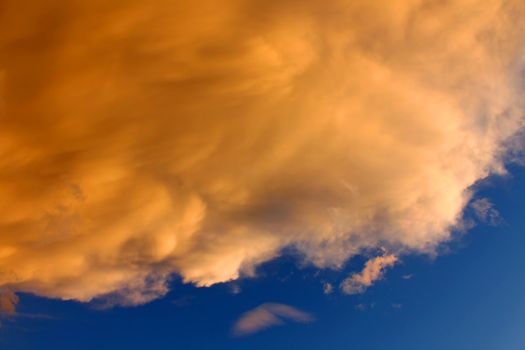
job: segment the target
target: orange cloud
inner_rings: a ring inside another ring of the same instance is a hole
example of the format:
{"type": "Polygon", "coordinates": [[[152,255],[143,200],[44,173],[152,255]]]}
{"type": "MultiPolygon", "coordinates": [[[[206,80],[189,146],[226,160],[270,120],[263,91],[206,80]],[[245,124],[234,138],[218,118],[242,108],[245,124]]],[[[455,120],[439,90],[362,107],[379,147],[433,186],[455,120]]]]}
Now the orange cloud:
{"type": "Polygon", "coordinates": [[[13,290],[6,288],[2,288],[0,291],[0,317],[5,315],[10,316],[15,314],[16,310],[16,306],[20,300],[13,290]]]}
{"type": "Polygon", "coordinates": [[[316,267],[339,267],[349,258],[367,249],[381,247],[396,255],[413,251],[429,252],[448,239],[453,228],[461,224],[462,210],[471,197],[470,185],[491,174],[503,172],[502,160],[522,127],[523,101],[518,73],[523,69],[524,8],[521,0],[397,1],[284,1],[206,0],[195,4],[177,1],[47,1],[23,7],[19,1],[7,0],[1,4],[0,65],[0,285],[48,297],[86,301],[103,296],[124,304],[143,303],[166,294],[168,279],[174,274],[201,287],[251,274],[258,264],[276,257],[284,247],[294,246],[316,267]]]}
{"type": "Polygon", "coordinates": [[[352,275],[344,280],[341,284],[342,291],[347,294],[360,294],[365,292],[367,288],[371,286],[376,281],[382,278],[385,269],[394,265],[398,260],[397,256],[389,255],[384,255],[371,259],[366,262],[365,266],[361,272],[352,274],[352,275]]]}

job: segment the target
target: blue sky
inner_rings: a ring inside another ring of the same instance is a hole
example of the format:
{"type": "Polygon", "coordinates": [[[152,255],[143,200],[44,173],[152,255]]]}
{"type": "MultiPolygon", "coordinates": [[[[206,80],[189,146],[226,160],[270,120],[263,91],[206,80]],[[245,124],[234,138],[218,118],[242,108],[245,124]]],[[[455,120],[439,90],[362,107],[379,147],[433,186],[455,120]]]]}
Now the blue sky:
{"type": "Polygon", "coordinates": [[[362,259],[352,259],[344,271],[320,271],[311,267],[298,267],[296,259],[284,257],[261,266],[256,278],[237,281],[240,292],[234,294],[232,284],[222,284],[207,288],[197,288],[175,281],[169,294],[163,298],[142,306],[99,310],[88,304],[52,300],[22,294],[17,317],[4,321],[0,333],[0,346],[6,349],[212,349],[411,349],[471,349],[486,350],[497,349],[520,350],[525,348],[525,276],[522,271],[524,264],[525,230],[525,170],[514,166],[508,176],[492,178],[480,185],[478,195],[490,198],[504,220],[496,227],[480,224],[448,245],[449,252],[434,259],[424,256],[404,256],[400,264],[389,270],[384,278],[362,295],[345,295],[336,290],[330,295],[323,294],[321,281],[339,282],[346,272],[361,268],[362,259]],[[232,332],[233,323],[246,311],[268,301],[287,304],[313,314],[315,321],[305,324],[291,322],[244,337],[233,337],[232,332]]]}

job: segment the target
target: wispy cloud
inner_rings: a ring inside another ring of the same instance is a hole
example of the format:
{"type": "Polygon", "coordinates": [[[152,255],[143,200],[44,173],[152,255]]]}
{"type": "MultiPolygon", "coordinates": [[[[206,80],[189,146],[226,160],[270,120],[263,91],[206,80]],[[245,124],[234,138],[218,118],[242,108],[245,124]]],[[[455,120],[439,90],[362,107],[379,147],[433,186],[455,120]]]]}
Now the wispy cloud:
{"type": "Polygon", "coordinates": [[[193,295],[183,295],[185,296],[181,296],[171,301],[171,303],[177,307],[185,307],[191,305],[195,298],[193,295]]]}
{"type": "Polygon", "coordinates": [[[242,289],[240,285],[235,283],[232,283],[229,288],[230,293],[235,295],[241,293],[242,291],[242,289]]]}
{"type": "Polygon", "coordinates": [[[399,259],[393,255],[384,255],[368,260],[360,273],[354,273],[343,281],[340,286],[342,291],[347,294],[358,294],[362,293],[376,281],[382,278],[385,269],[394,265],[399,259]]]}
{"type": "Polygon", "coordinates": [[[376,305],[373,301],[372,303],[360,303],[355,305],[354,308],[359,311],[363,312],[372,309],[374,309],[376,305]]]}
{"type": "Polygon", "coordinates": [[[244,336],[252,334],[273,326],[283,325],[286,321],[290,321],[302,323],[310,322],[314,320],[313,315],[288,305],[273,303],[265,303],[245,313],[235,324],[233,328],[233,334],[237,336],[244,336]]]}
{"type": "Polygon", "coordinates": [[[327,282],[323,284],[323,293],[325,294],[329,294],[333,293],[333,285],[330,283],[327,282]]]}
{"type": "Polygon", "coordinates": [[[502,219],[498,210],[494,206],[492,202],[487,198],[479,198],[472,202],[470,206],[473,210],[475,215],[481,222],[492,226],[496,226],[502,222],[502,219]]]}

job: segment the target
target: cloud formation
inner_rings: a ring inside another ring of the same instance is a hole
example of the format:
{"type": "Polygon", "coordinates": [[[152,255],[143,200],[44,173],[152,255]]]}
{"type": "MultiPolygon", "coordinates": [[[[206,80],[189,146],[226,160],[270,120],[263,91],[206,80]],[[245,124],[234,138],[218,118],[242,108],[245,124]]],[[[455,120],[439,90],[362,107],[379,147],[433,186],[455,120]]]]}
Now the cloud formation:
{"type": "Polygon", "coordinates": [[[15,314],[16,310],[16,306],[19,302],[19,298],[14,291],[8,288],[0,288],[0,318],[3,316],[11,316],[15,314]]]}
{"type": "Polygon", "coordinates": [[[233,329],[234,335],[239,336],[249,335],[270,327],[284,324],[284,320],[288,320],[301,323],[305,323],[313,321],[314,318],[308,313],[287,305],[274,303],[265,303],[252,310],[245,313],[235,324],[233,329]]]}
{"type": "Polygon", "coordinates": [[[383,256],[376,257],[367,261],[363,269],[360,273],[355,273],[343,280],[340,286],[342,291],[346,294],[360,294],[365,292],[367,288],[371,286],[376,281],[382,278],[385,269],[394,265],[399,259],[393,255],[385,255],[383,256]]]}
{"type": "Polygon", "coordinates": [[[323,293],[326,294],[332,294],[333,292],[333,285],[330,283],[327,282],[323,283],[323,293]]]}
{"type": "Polygon", "coordinates": [[[461,225],[462,212],[471,195],[470,186],[491,174],[503,172],[503,161],[523,123],[522,74],[525,68],[525,11],[522,0],[394,1],[285,1],[207,0],[196,3],[180,1],[44,1],[28,7],[15,0],[3,0],[0,11],[0,285],[48,297],[86,301],[101,297],[123,304],[140,304],[166,294],[169,277],[177,273],[187,282],[203,287],[253,273],[257,265],[278,256],[284,247],[293,246],[314,266],[336,268],[361,251],[380,247],[396,256],[414,251],[428,252],[449,239],[452,228],[461,225]]]}
{"type": "Polygon", "coordinates": [[[503,221],[498,211],[493,205],[489,199],[485,198],[479,198],[472,202],[470,205],[476,216],[481,222],[492,226],[496,226],[503,221]]]}

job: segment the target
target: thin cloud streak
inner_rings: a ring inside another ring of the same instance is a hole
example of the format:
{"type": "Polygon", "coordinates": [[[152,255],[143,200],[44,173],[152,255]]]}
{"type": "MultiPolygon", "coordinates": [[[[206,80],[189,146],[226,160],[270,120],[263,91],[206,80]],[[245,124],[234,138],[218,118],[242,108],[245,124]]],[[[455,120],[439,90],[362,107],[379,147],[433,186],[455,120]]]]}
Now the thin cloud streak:
{"type": "Polygon", "coordinates": [[[312,322],[314,319],[312,315],[303,311],[285,304],[269,303],[265,303],[252,310],[245,313],[235,324],[233,328],[233,334],[236,336],[245,336],[250,335],[271,327],[282,325],[287,321],[291,321],[301,323],[305,323],[312,322]]]}

